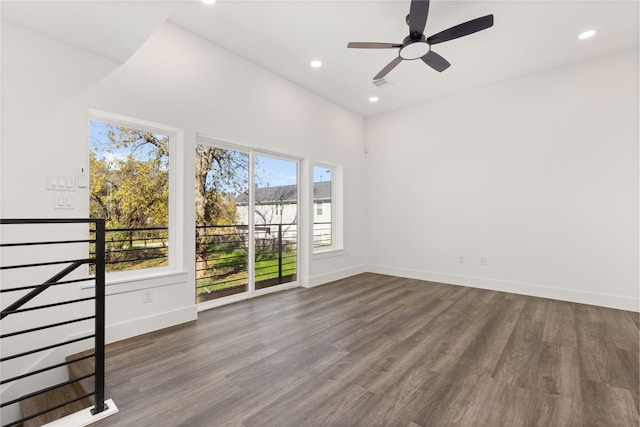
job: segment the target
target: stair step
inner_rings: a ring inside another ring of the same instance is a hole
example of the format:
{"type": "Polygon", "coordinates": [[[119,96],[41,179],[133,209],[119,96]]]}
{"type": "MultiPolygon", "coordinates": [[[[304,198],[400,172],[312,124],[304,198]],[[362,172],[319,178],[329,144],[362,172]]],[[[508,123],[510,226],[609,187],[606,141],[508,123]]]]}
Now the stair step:
{"type": "MultiPolygon", "coordinates": [[[[67,401],[75,399],[77,396],[76,390],[69,384],[35,396],[21,402],[23,417],[28,417],[49,408],[62,404],[67,401]]],[[[23,422],[23,427],[38,427],[86,408],[92,404],[85,399],[71,403],[62,407],[45,413],[39,416],[23,422]]]]}
{"type": "MultiPolygon", "coordinates": [[[[89,393],[93,393],[95,388],[95,377],[92,376],[32,397],[21,402],[21,406],[23,417],[31,416],[44,410],[64,403],[89,393]]],[[[95,403],[95,397],[92,395],[83,399],[66,405],[60,408],[47,412],[39,416],[23,422],[22,427],[38,427],[89,407],[93,407],[95,403]]],[[[69,379],[73,380],[92,373],[95,368],[95,359],[92,357],[68,364],[69,374],[69,379]]],[[[66,358],[67,362],[92,354],[94,350],[91,350],[72,355],[66,358]]],[[[105,401],[111,397],[110,390],[105,386],[105,401]]]]}
{"type": "MultiPolygon", "coordinates": [[[[69,364],[69,377],[71,380],[79,378],[92,373],[95,369],[95,360],[92,356],[91,358],[85,359],[69,364]]],[[[80,396],[89,393],[93,393],[95,389],[95,376],[90,376],[79,381],[72,383],[79,397],[80,396]]],[[[93,353],[93,350],[92,350],[68,356],[66,359],[68,363],[73,360],[93,353]]],[[[111,398],[111,394],[109,388],[105,385],[105,400],[111,398]]],[[[92,406],[95,404],[95,398],[93,395],[88,398],[89,405],[92,406]]]]}

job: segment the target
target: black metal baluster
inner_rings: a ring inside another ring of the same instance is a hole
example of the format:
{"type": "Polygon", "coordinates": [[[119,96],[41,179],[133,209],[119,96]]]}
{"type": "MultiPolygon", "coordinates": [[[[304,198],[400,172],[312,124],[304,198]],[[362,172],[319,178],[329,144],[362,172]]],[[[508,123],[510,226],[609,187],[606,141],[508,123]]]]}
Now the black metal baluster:
{"type": "Polygon", "coordinates": [[[105,376],[105,224],[104,220],[96,220],[95,278],[96,282],[95,293],[95,362],[95,408],[91,411],[94,415],[108,409],[104,402],[105,376]]]}

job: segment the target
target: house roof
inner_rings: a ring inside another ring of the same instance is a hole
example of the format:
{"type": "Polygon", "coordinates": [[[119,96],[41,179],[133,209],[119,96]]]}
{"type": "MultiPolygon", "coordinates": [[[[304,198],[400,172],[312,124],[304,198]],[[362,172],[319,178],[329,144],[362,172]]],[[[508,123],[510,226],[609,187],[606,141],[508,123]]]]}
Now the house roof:
{"type": "MultiPolygon", "coordinates": [[[[297,185],[287,185],[285,186],[279,186],[259,188],[255,188],[255,203],[295,202],[297,197],[297,185]]],[[[314,200],[329,200],[331,197],[331,181],[326,181],[322,182],[314,182],[314,200]]],[[[248,203],[249,198],[249,194],[241,194],[234,199],[235,203],[240,205],[248,203]]]]}

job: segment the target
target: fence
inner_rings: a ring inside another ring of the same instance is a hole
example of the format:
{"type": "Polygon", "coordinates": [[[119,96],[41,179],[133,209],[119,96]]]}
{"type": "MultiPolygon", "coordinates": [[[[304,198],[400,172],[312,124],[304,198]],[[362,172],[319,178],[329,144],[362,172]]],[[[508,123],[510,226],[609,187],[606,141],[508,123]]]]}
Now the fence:
{"type": "MultiPolygon", "coordinates": [[[[226,226],[206,225],[196,227],[197,254],[196,267],[196,295],[199,302],[247,291],[249,277],[248,270],[249,231],[247,225],[230,225],[226,226]]],[[[296,280],[297,274],[297,224],[262,224],[255,226],[254,236],[255,242],[255,266],[254,273],[256,290],[296,280]]]]}

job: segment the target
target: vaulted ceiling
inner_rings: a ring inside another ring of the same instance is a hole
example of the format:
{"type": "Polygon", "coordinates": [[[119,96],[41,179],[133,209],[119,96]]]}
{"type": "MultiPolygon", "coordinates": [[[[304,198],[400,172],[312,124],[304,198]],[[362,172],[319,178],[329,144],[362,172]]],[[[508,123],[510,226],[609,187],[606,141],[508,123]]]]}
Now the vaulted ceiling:
{"type": "Polygon", "coordinates": [[[409,10],[410,0],[375,1],[365,0],[339,1],[244,1],[218,0],[213,6],[197,1],[11,1],[3,0],[1,4],[2,19],[124,63],[163,22],[167,21],[190,31],[330,100],[364,116],[374,115],[455,93],[601,56],[638,45],[639,1],[470,1],[432,0],[425,32],[428,36],[465,21],[488,14],[494,14],[495,26],[484,31],[434,46],[433,49],[453,65],[440,74],[419,61],[404,61],[386,76],[388,86],[378,87],[373,84],[372,77],[398,54],[396,49],[346,49],[348,41],[401,42],[408,33],[405,17],[409,10]],[[577,35],[588,29],[595,29],[598,33],[589,40],[578,40],[577,35]],[[314,59],[322,61],[323,67],[314,70],[309,64],[314,59]],[[371,95],[380,98],[377,103],[369,103],[371,95]]]}

